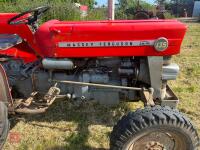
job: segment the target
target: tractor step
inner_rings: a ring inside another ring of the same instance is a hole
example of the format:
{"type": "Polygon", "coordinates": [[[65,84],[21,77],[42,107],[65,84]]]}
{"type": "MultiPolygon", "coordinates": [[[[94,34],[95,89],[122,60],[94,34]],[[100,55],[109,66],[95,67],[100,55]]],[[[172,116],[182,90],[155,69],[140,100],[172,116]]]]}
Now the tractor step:
{"type": "Polygon", "coordinates": [[[166,98],[165,99],[161,101],[161,106],[170,106],[172,108],[176,108],[179,102],[179,99],[178,98],[173,91],[169,86],[170,85],[167,85],[166,90],[166,98]]]}
{"type": "Polygon", "coordinates": [[[16,113],[29,114],[37,114],[46,112],[46,111],[53,103],[56,99],[57,97],[60,93],[60,89],[55,86],[54,86],[49,89],[49,91],[43,96],[45,97],[39,98],[38,92],[33,92],[29,98],[27,99],[17,99],[15,100],[11,110],[12,110],[16,113]]]}

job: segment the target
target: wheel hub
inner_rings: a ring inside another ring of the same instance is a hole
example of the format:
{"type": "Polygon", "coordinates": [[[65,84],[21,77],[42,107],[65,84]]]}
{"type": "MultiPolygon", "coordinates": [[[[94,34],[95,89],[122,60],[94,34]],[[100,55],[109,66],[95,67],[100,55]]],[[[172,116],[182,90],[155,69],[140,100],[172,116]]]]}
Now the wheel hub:
{"type": "MultiPolygon", "coordinates": [[[[142,150],[140,149],[147,150],[174,150],[175,146],[176,137],[174,137],[170,134],[163,131],[154,131],[156,132],[144,133],[141,137],[134,141],[130,141],[129,146],[128,144],[126,150],[142,150]]],[[[177,143],[178,145],[180,144],[178,143],[177,143]]]]}
{"type": "Polygon", "coordinates": [[[145,150],[166,150],[164,147],[164,145],[158,142],[152,141],[150,143],[149,141],[146,145],[145,150]]]}

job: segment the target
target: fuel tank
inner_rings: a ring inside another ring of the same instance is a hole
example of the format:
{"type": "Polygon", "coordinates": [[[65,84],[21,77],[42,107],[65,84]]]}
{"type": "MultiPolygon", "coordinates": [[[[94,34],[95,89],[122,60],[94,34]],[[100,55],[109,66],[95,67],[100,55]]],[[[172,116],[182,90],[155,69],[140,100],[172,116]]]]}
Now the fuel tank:
{"type": "Polygon", "coordinates": [[[35,34],[35,40],[39,48],[39,53],[41,53],[46,57],[54,57],[58,58],[67,57],[93,57],[132,56],[161,56],[174,55],[180,53],[180,47],[186,31],[186,25],[176,20],[144,20],[102,21],[91,21],[69,22],[63,21],[53,20],[47,22],[40,26],[38,30],[35,34]]]}

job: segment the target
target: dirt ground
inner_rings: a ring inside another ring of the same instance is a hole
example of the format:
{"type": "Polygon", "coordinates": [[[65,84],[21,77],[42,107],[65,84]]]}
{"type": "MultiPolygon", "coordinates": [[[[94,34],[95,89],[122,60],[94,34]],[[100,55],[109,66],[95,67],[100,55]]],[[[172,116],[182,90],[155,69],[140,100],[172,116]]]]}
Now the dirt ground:
{"type": "MultiPolygon", "coordinates": [[[[121,116],[131,110],[142,107],[142,103],[123,103],[118,106],[110,108],[97,105],[93,103],[86,103],[81,106],[76,106],[67,100],[61,101],[58,100],[45,114],[37,115],[25,115],[13,117],[10,119],[11,123],[11,129],[4,149],[7,150],[79,150],[105,150],[109,149],[109,135],[113,126],[121,116]]],[[[172,60],[179,64],[181,69],[181,72],[177,80],[170,83],[173,89],[180,99],[179,109],[190,117],[200,133],[200,83],[200,24],[196,23],[190,23],[188,26],[188,31],[183,44],[181,55],[175,56],[172,60]]]]}

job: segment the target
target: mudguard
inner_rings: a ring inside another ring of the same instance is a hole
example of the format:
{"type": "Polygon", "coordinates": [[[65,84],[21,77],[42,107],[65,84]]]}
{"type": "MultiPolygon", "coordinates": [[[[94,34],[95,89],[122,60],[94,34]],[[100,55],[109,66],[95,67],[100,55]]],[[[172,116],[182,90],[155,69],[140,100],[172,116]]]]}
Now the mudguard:
{"type": "Polygon", "coordinates": [[[11,93],[10,91],[8,82],[6,74],[4,69],[0,63],[0,101],[7,103],[11,103],[12,102],[12,98],[11,93]]]}

